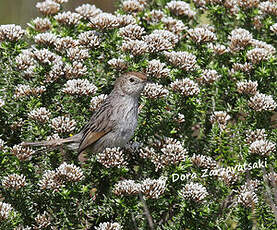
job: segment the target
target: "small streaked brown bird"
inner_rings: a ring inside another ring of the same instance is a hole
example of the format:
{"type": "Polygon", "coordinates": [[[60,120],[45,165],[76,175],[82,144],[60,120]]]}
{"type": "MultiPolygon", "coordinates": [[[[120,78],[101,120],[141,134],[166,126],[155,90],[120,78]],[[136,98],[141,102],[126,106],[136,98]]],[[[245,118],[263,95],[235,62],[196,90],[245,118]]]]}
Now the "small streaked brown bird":
{"type": "Polygon", "coordinates": [[[93,114],[89,122],[82,128],[80,132],[73,136],[68,138],[48,141],[36,142],[26,142],[22,144],[25,146],[49,146],[53,147],[66,144],[69,149],[78,150],[79,155],[78,159],[82,162],[86,161],[85,152],[97,153],[102,152],[105,148],[120,147],[124,147],[133,135],[137,125],[138,111],[138,100],[140,95],[143,90],[147,80],[147,78],[143,73],[135,72],[127,72],[129,73],[122,74],[115,82],[114,88],[101,105],[93,114]]]}

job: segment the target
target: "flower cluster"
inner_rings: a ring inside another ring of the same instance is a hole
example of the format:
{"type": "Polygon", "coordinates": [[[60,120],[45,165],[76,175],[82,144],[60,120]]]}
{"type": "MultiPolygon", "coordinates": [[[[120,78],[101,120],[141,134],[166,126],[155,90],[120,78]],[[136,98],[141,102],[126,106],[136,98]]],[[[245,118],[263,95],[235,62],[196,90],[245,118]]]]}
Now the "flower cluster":
{"type": "Polygon", "coordinates": [[[56,170],[47,170],[42,176],[38,184],[41,189],[44,190],[49,189],[55,191],[59,191],[60,188],[64,187],[66,182],[78,182],[84,179],[83,171],[78,167],[72,164],[68,164],[65,162],[59,166],[56,170]]]}
{"type": "Polygon", "coordinates": [[[246,143],[250,144],[256,141],[261,140],[265,140],[267,137],[267,133],[266,135],[265,129],[258,129],[254,130],[248,130],[246,136],[246,143]]]}
{"type": "Polygon", "coordinates": [[[109,13],[100,13],[94,17],[90,18],[90,21],[89,26],[96,29],[111,29],[115,28],[119,26],[118,18],[116,16],[109,13]]]}
{"type": "Polygon", "coordinates": [[[53,17],[59,22],[59,23],[71,26],[73,25],[77,25],[79,22],[81,18],[81,15],[77,13],[73,13],[69,11],[67,12],[65,12],[59,13],[53,17]]]}
{"type": "Polygon", "coordinates": [[[200,77],[197,80],[202,83],[210,84],[218,80],[218,79],[222,76],[218,74],[216,70],[212,70],[206,69],[208,70],[204,70],[200,77]]]}
{"type": "Polygon", "coordinates": [[[277,183],[277,173],[275,172],[270,172],[270,173],[266,175],[266,177],[273,186],[275,186],[277,183]]]}
{"type": "Polygon", "coordinates": [[[44,64],[51,65],[53,63],[61,61],[62,58],[56,54],[52,52],[45,48],[43,49],[37,49],[33,50],[33,56],[39,63],[44,64]]]}
{"type": "Polygon", "coordinates": [[[218,179],[222,181],[229,186],[233,184],[238,181],[239,177],[238,173],[237,173],[234,171],[224,168],[217,168],[217,175],[218,179]]]}
{"type": "Polygon", "coordinates": [[[185,116],[183,114],[179,113],[177,114],[177,118],[175,118],[175,120],[177,123],[181,123],[185,122],[185,116]]]}
{"type": "Polygon", "coordinates": [[[144,6],[140,1],[134,0],[124,0],[122,3],[122,9],[126,12],[138,12],[143,11],[144,7],[144,6]]]}
{"type": "Polygon", "coordinates": [[[5,146],[5,144],[4,140],[0,139],[0,149],[1,151],[4,150],[5,146]]]}
{"type": "Polygon", "coordinates": [[[116,147],[112,148],[106,148],[103,152],[98,154],[97,157],[97,161],[99,162],[107,168],[113,167],[117,167],[119,168],[125,166],[127,163],[124,158],[124,155],[122,149],[121,151],[119,147],[116,147]]]}
{"type": "Polygon", "coordinates": [[[55,34],[48,32],[43,33],[38,34],[34,37],[34,41],[38,44],[47,45],[53,45],[56,41],[58,38],[55,34]]]}
{"type": "Polygon", "coordinates": [[[196,28],[194,29],[190,29],[187,31],[190,38],[192,40],[197,43],[209,42],[213,42],[217,40],[215,33],[206,28],[196,28]]]}
{"type": "Polygon", "coordinates": [[[76,12],[80,14],[82,18],[87,19],[92,18],[96,16],[101,13],[102,13],[102,10],[98,9],[95,5],[88,4],[84,4],[80,6],[78,6],[75,10],[76,12]]]}
{"type": "Polygon", "coordinates": [[[231,34],[229,38],[230,39],[230,43],[229,47],[231,51],[235,52],[245,48],[245,47],[251,43],[252,38],[253,38],[251,33],[245,29],[239,28],[240,29],[236,29],[232,31],[231,30],[231,34]]]}
{"type": "Polygon", "coordinates": [[[208,168],[210,169],[215,168],[217,164],[215,160],[208,156],[198,154],[194,154],[190,159],[192,163],[198,167],[208,168]]]}
{"type": "Polygon", "coordinates": [[[249,50],[246,55],[248,59],[251,63],[256,64],[260,63],[260,62],[268,60],[271,56],[271,54],[267,49],[263,48],[255,48],[250,50],[249,50]]]}
{"type": "Polygon", "coordinates": [[[263,111],[261,110],[268,111],[273,111],[277,107],[277,103],[274,101],[272,96],[271,95],[267,95],[260,93],[256,93],[255,95],[250,98],[248,103],[249,107],[256,111],[263,111]]]}
{"type": "Polygon", "coordinates": [[[39,17],[35,18],[32,22],[33,23],[29,25],[32,26],[33,26],[35,30],[40,32],[44,32],[51,29],[52,25],[50,20],[47,18],[40,18],[39,17]]]}
{"type": "Polygon", "coordinates": [[[174,0],[167,3],[167,8],[176,15],[179,16],[188,16],[190,18],[195,16],[196,14],[196,12],[191,9],[189,4],[185,2],[181,1],[176,1],[174,0]]]}
{"type": "Polygon", "coordinates": [[[270,153],[275,151],[275,148],[276,144],[272,142],[265,140],[257,140],[253,142],[250,145],[249,149],[252,154],[258,154],[264,156],[268,156],[270,153]]]}
{"type": "Polygon", "coordinates": [[[72,164],[68,164],[65,162],[59,166],[56,171],[57,174],[62,178],[68,181],[75,182],[82,181],[80,180],[84,179],[83,173],[81,169],[81,168],[78,167],[72,164]]]}
{"type": "Polygon", "coordinates": [[[98,109],[103,102],[107,97],[108,96],[104,94],[100,94],[100,95],[93,97],[90,102],[90,110],[94,111],[94,110],[98,109]]]}
{"type": "Polygon", "coordinates": [[[103,222],[105,223],[100,223],[98,227],[95,227],[95,230],[122,230],[122,226],[118,223],[116,222],[110,223],[112,222],[103,222]]]}
{"type": "Polygon", "coordinates": [[[146,42],[145,41],[137,40],[128,40],[123,42],[121,48],[123,52],[129,52],[133,55],[136,56],[141,55],[147,52],[148,50],[148,46],[146,42]]]}
{"type": "Polygon", "coordinates": [[[34,60],[33,54],[31,50],[27,49],[28,50],[23,50],[22,53],[18,55],[15,59],[16,64],[18,69],[21,70],[25,70],[36,63],[35,58],[34,60]]]}
{"type": "Polygon", "coordinates": [[[85,31],[87,32],[83,32],[78,35],[78,41],[79,45],[82,45],[91,48],[98,47],[101,43],[101,39],[99,34],[94,31],[85,31]]]}
{"type": "Polygon", "coordinates": [[[164,138],[162,142],[158,142],[154,143],[155,147],[160,150],[161,153],[159,153],[153,148],[149,148],[148,146],[141,149],[140,150],[140,156],[145,159],[149,159],[154,163],[156,167],[156,171],[160,170],[159,169],[169,165],[175,165],[180,163],[181,162],[186,160],[188,152],[187,151],[182,145],[181,142],[175,139],[171,138],[164,138]]]}
{"type": "Polygon", "coordinates": [[[258,85],[257,81],[253,81],[249,80],[250,81],[241,81],[236,83],[237,87],[237,91],[242,94],[246,94],[255,95],[257,93],[257,89],[258,85]]]}
{"type": "Polygon", "coordinates": [[[72,64],[69,64],[67,62],[63,69],[63,65],[58,64],[53,66],[51,72],[50,70],[49,74],[53,80],[58,78],[62,76],[63,75],[65,75],[67,79],[76,78],[86,75],[87,71],[87,67],[81,62],[75,61],[74,60],[72,64]],[[51,75],[52,73],[52,77],[51,75]]]}
{"type": "MultiPolygon", "coordinates": [[[[68,36],[64,37],[58,37],[55,41],[54,45],[56,50],[62,53],[65,53],[63,52],[68,51],[66,50],[70,48],[74,48],[78,45],[78,41],[68,36]]],[[[76,49],[76,53],[79,50],[81,50],[79,49],[77,50],[76,49]]],[[[72,59],[74,59],[73,57],[72,59]]],[[[82,51],[79,51],[80,52],[82,51]]]]}
{"type": "Polygon", "coordinates": [[[219,44],[215,44],[209,43],[208,46],[208,48],[212,50],[213,51],[215,55],[222,55],[229,52],[229,48],[228,48],[224,45],[219,44]]]}
{"type": "Polygon", "coordinates": [[[267,43],[266,42],[255,39],[252,39],[251,41],[251,45],[256,48],[262,48],[266,50],[267,50],[268,53],[272,55],[276,52],[276,48],[272,45],[267,43]]]}
{"type": "Polygon", "coordinates": [[[239,63],[234,63],[231,70],[231,73],[236,73],[234,72],[241,71],[247,73],[248,73],[253,69],[253,65],[250,63],[247,62],[243,64],[239,63]]]}
{"type": "Polygon", "coordinates": [[[199,94],[200,90],[198,84],[191,80],[187,78],[179,80],[176,80],[170,84],[170,86],[174,92],[175,91],[180,92],[182,95],[187,96],[193,96],[199,94]]]}
{"type": "Polygon", "coordinates": [[[167,30],[169,30],[171,32],[175,33],[177,35],[181,33],[187,28],[181,20],[178,20],[174,18],[170,17],[163,17],[161,20],[164,24],[167,30]]]}
{"type": "Polygon", "coordinates": [[[120,28],[118,33],[120,37],[121,36],[125,39],[132,39],[130,40],[140,39],[145,32],[143,27],[138,26],[140,25],[133,24],[135,25],[131,24],[124,27],[120,28]]]}
{"type": "Polygon", "coordinates": [[[130,15],[123,15],[117,14],[117,21],[120,27],[122,27],[132,24],[136,24],[136,20],[134,16],[130,15]]]}
{"type": "Polygon", "coordinates": [[[258,6],[258,7],[262,12],[262,13],[266,14],[270,14],[276,16],[277,16],[277,7],[275,2],[273,1],[266,1],[264,2],[260,2],[258,6]]]}
{"type": "Polygon", "coordinates": [[[13,230],[32,230],[32,228],[28,226],[18,225],[20,226],[18,226],[13,230]]]}
{"type": "Polygon", "coordinates": [[[35,151],[28,147],[24,147],[20,144],[21,145],[14,145],[12,149],[11,150],[12,154],[16,156],[20,161],[30,160],[32,156],[35,152],[35,151]]]}
{"type": "Polygon", "coordinates": [[[57,117],[52,119],[51,122],[51,127],[56,131],[59,133],[68,133],[72,132],[75,128],[76,127],[76,123],[75,120],[71,119],[68,117],[63,116],[59,116],[57,117]]]}
{"type": "Polygon", "coordinates": [[[179,40],[177,36],[171,32],[166,30],[154,30],[151,34],[143,36],[143,41],[145,41],[148,47],[148,51],[151,52],[159,52],[161,51],[173,49],[178,41],[179,40]]]}
{"type": "Polygon", "coordinates": [[[88,95],[95,94],[96,90],[97,92],[97,87],[86,79],[74,79],[72,80],[68,80],[65,85],[65,88],[62,89],[62,92],[72,95],[88,95]]]}
{"type": "Polygon", "coordinates": [[[0,25],[0,42],[3,41],[7,40],[10,41],[16,41],[22,38],[25,33],[25,32],[21,27],[21,26],[16,25],[13,24],[9,25],[0,25]]]}
{"type": "Polygon", "coordinates": [[[2,186],[6,189],[12,189],[17,190],[25,186],[26,184],[26,179],[24,175],[12,174],[9,175],[3,178],[2,182],[2,186]]]}
{"type": "Polygon", "coordinates": [[[165,67],[166,65],[165,63],[161,63],[160,60],[154,59],[150,61],[149,62],[146,71],[147,75],[153,77],[151,76],[158,78],[168,77],[170,73],[170,69],[169,69],[165,67]]]}
{"type": "Polygon", "coordinates": [[[257,7],[260,1],[258,0],[241,0],[243,1],[239,1],[237,2],[239,6],[240,7],[244,9],[248,9],[255,8],[257,7]]]}
{"type": "Polygon", "coordinates": [[[39,2],[36,4],[36,8],[38,8],[38,9],[42,14],[47,15],[52,15],[57,13],[58,11],[59,13],[60,8],[60,4],[59,4],[54,1],[50,0],[46,0],[43,2],[39,2]]]}
{"type": "Polygon", "coordinates": [[[131,195],[138,194],[140,190],[140,184],[135,182],[134,180],[122,180],[115,184],[113,191],[114,194],[118,195],[122,195],[126,194],[131,195]]]}
{"type": "Polygon", "coordinates": [[[211,121],[213,124],[216,123],[221,127],[224,128],[227,124],[228,120],[232,119],[231,118],[227,113],[228,112],[222,111],[215,111],[213,115],[211,117],[211,121]]]}
{"type": "Polygon", "coordinates": [[[66,52],[67,53],[67,57],[72,61],[82,61],[88,58],[89,56],[89,51],[87,49],[83,49],[79,47],[74,47],[72,48],[68,48],[66,52]]]}
{"type": "Polygon", "coordinates": [[[166,97],[169,93],[169,91],[163,87],[164,86],[157,84],[159,83],[149,83],[147,84],[146,85],[144,89],[143,94],[143,95],[151,99],[166,97]]]}
{"type": "Polygon", "coordinates": [[[202,185],[198,183],[191,182],[187,184],[186,184],[183,189],[179,192],[180,197],[185,200],[191,200],[198,203],[203,201],[208,195],[207,189],[202,185]]]}
{"type": "Polygon", "coordinates": [[[0,98],[0,108],[4,106],[5,105],[5,101],[4,100],[0,98]]]}
{"type": "Polygon", "coordinates": [[[237,203],[241,204],[246,207],[251,207],[256,206],[254,205],[258,203],[258,198],[256,193],[255,193],[257,185],[257,183],[256,182],[252,183],[250,182],[241,186],[241,187],[238,192],[237,203]]]}
{"type": "Polygon", "coordinates": [[[43,175],[38,184],[41,189],[43,190],[50,189],[56,191],[60,191],[58,190],[62,187],[63,183],[62,179],[59,176],[56,172],[52,170],[47,170],[43,175]]]}
{"type": "Polygon", "coordinates": [[[113,68],[119,70],[125,70],[127,67],[127,63],[124,59],[120,58],[112,58],[112,59],[108,61],[108,64],[113,68]]]}
{"type": "Polygon", "coordinates": [[[273,24],[271,27],[270,25],[270,30],[276,34],[277,34],[277,23],[273,24]]]}
{"type": "Polygon", "coordinates": [[[48,227],[51,223],[51,219],[49,215],[45,210],[43,214],[40,214],[35,217],[36,225],[35,227],[34,225],[34,229],[43,229],[48,227]]]}
{"type": "Polygon", "coordinates": [[[8,219],[13,211],[13,209],[11,205],[7,203],[5,203],[1,201],[0,202],[0,220],[3,220],[8,219]]]}
{"type": "Polygon", "coordinates": [[[148,178],[144,180],[140,183],[136,183],[132,180],[126,180],[120,181],[116,184],[115,184],[113,192],[117,195],[122,195],[126,194],[128,195],[132,195],[140,193],[144,194],[146,198],[150,198],[155,199],[159,198],[165,191],[166,187],[166,182],[167,178],[165,177],[161,177],[158,179],[152,179],[148,178]]]}
{"type": "Polygon", "coordinates": [[[158,24],[162,19],[166,17],[163,11],[161,10],[151,10],[149,13],[145,14],[144,19],[145,20],[150,24],[153,25],[158,24]]]}
{"type": "Polygon", "coordinates": [[[29,114],[28,112],[28,117],[35,120],[40,122],[43,123],[47,122],[49,120],[51,113],[44,107],[42,107],[40,108],[32,110],[29,114]]]}
{"type": "Polygon", "coordinates": [[[167,178],[165,177],[161,177],[158,179],[152,179],[148,178],[141,182],[140,190],[146,197],[147,198],[157,199],[158,198],[165,192],[166,186],[166,182],[167,178]]]}
{"type": "Polygon", "coordinates": [[[254,130],[248,130],[246,134],[246,142],[249,146],[249,151],[253,154],[257,154],[263,156],[267,156],[272,152],[274,152],[276,148],[275,149],[276,144],[266,139],[267,138],[267,134],[265,131],[265,129],[258,129],[254,130]]]}
{"type": "Polygon", "coordinates": [[[197,59],[196,61],[196,56],[192,54],[185,51],[173,51],[169,52],[165,51],[164,53],[169,62],[175,66],[182,69],[186,71],[192,71],[196,69],[196,65],[197,59]]]}

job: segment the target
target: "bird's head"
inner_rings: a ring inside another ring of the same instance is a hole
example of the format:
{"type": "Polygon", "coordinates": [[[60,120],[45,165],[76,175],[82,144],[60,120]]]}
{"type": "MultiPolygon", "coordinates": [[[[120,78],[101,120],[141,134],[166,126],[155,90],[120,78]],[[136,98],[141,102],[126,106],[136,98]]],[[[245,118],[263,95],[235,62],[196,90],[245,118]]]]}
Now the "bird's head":
{"type": "Polygon", "coordinates": [[[115,85],[115,89],[120,91],[124,94],[132,96],[139,96],[141,92],[142,92],[147,81],[147,78],[145,74],[138,72],[128,72],[124,74],[123,74],[116,80],[115,85]]]}

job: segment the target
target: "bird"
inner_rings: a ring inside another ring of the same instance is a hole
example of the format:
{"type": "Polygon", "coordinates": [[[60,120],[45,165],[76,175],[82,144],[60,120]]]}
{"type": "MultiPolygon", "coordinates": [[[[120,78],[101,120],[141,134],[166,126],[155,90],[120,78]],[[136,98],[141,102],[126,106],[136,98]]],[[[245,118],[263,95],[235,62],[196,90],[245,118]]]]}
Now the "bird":
{"type": "Polygon", "coordinates": [[[111,92],[97,109],[93,113],[89,121],[80,131],[80,132],[70,137],[63,139],[57,139],[48,141],[34,142],[24,142],[22,146],[46,146],[55,147],[63,145],[66,145],[69,149],[78,151],[78,157],[79,161],[84,162],[87,160],[86,153],[99,153],[103,151],[107,148],[120,147],[124,147],[132,137],[137,126],[138,116],[138,110],[139,106],[138,101],[141,94],[147,82],[147,77],[144,73],[138,72],[126,72],[116,79],[113,90],[111,92]]]}

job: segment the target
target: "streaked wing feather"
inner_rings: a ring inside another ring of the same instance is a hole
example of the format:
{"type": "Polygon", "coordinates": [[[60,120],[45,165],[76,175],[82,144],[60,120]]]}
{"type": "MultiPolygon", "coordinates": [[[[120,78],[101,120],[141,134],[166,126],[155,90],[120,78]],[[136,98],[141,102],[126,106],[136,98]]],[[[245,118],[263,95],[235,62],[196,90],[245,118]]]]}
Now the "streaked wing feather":
{"type": "Polygon", "coordinates": [[[88,147],[97,141],[102,137],[107,134],[107,133],[111,131],[111,129],[109,129],[104,131],[98,132],[89,132],[86,136],[82,141],[80,144],[78,152],[80,153],[86,149],[88,147]]]}
{"type": "Polygon", "coordinates": [[[110,101],[108,97],[103,103],[99,109],[95,111],[95,112],[86,126],[82,129],[83,136],[80,142],[79,148],[78,152],[80,153],[84,151],[85,149],[93,144],[105,135],[111,131],[114,125],[114,123],[109,119],[111,114],[110,101]]]}

